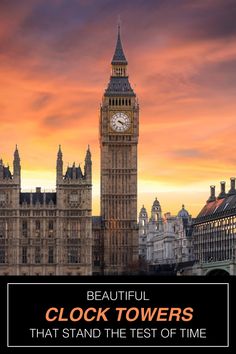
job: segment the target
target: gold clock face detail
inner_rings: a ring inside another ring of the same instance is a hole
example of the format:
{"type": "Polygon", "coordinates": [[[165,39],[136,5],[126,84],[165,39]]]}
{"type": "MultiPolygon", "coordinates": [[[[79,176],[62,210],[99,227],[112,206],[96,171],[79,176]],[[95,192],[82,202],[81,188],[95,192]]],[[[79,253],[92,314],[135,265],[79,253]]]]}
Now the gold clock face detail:
{"type": "Polygon", "coordinates": [[[127,131],[130,127],[131,123],[130,117],[124,113],[123,112],[119,112],[117,113],[116,113],[112,116],[110,121],[110,125],[112,129],[113,130],[117,132],[123,132],[127,131]]]}

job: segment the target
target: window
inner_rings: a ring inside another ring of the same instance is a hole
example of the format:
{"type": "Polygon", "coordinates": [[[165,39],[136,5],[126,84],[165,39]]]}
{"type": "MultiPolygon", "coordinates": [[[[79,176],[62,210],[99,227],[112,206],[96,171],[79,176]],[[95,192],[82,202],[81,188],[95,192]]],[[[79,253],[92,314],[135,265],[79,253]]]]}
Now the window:
{"type": "Polygon", "coordinates": [[[79,263],[78,254],[78,248],[76,247],[69,247],[68,250],[68,263],[79,263]]]}
{"type": "Polygon", "coordinates": [[[40,229],[40,222],[41,221],[37,220],[35,222],[35,227],[38,232],[40,229]]]}
{"type": "Polygon", "coordinates": [[[5,248],[4,247],[0,247],[0,262],[1,264],[5,264],[6,262],[5,252],[5,248]]]}
{"type": "Polygon", "coordinates": [[[3,226],[5,226],[3,221],[1,222],[0,220],[0,238],[4,238],[5,234],[5,227],[3,226]]]}
{"type": "Polygon", "coordinates": [[[28,224],[26,220],[23,220],[22,223],[22,235],[25,237],[29,236],[28,235],[27,231],[29,230],[27,230],[28,224]]]}
{"type": "Polygon", "coordinates": [[[40,247],[36,247],[35,250],[35,263],[37,263],[37,264],[41,263],[41,256],[40,247]]]}
{"type": "Polygon", "coordinates": [[[49,222],[49,230],[53,230],[54,226],[53,222],[51,219],[49,222]]]}
{"type": "Polygon", "coordinates": [[[50,246],[48,250],[48,263],[54,263],[54,250],[52,246],[50,246]]]}
{"type": "Polygon", "coordinates": [[[27,247],[22,247],[22,262],[23,264],[27,264],[27,247]]]}
{"type": "Polygon", "coordinates": [[[73,221],[71,224],[71,236],[72,238],[76,238],[78,234],[77,228],[78,230],[78,225],[76,221],[73,221]]]}

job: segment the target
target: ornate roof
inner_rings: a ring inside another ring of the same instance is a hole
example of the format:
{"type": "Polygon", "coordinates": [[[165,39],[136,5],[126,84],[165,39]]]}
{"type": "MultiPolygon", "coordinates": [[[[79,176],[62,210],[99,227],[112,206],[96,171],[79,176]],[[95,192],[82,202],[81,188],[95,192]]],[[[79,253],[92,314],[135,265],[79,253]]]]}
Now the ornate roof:
{"type": "Polygon", "coordinates": [[[189,218],[189,214],[187,210],[185,209],[184,205],[182,205],[182,209],[178,212],[178,217],[184,218],[188,219],[186,218],[189,218]]]}
{"type": "Polygon", "coordinates": [[[145,207],[144,208],[144,204],[140,210],[139,217],[140,215],[140,217],[144,215],[147,216],[147,211],[145,207]]]}
{"type": "Polygon", "coordinates": [[[158,200],[157,199],[156,197],[153,203],[153,207],[158,206],[160,206],[160,204],[158,200]]]}
{"type": "Polygon", "coordinates": [[[156,210],[161,211],[161,207],[159,202],[156,197],[155,199],[152,206],[152,211],[158,211],[156,210]]]}
{"type": "Polygon", "coordinates": [[[235,177],[230,177],[230,183],[231,187],[227,194],[225,192],[225,183],[223,180],[221,183],[221,192],[217,199],[215,196],[215,186],[211,186],[211,194],[205,205],[200,212],[195,220],[195,224],[201,223],[207,221],[219,219],[228,216],[236,216],[236,198],[235,177]]]}
{"type": "Polygon", "coordinates": [[[126,66],[127,62],[126,57],[125,57],[121,41],[120,32],[120,26],[118,26],[118,33],[116,46],[114,54],[112,60],[111,64],[125,64],[126,66]]]}
{"type": "Polygon", "coordinates": [[[10,170],[9,166],[5,167],[4,165],[3,168],[3,178],[6,179],[12,179],[13,178],[10,170]]]}
{"type": "Polygon", "coordinates": [[[107,89],[105,91],[105,96],[115,96],[119,95],[120,96],[124,95],[127,96],[127,95],[131,96],[135,96],[135,94],[129,82],[128,77],[119,77],[111,76],[107,89]]]}
{"type": "Polygon", "coordinates": [[[224,198],[220,199],[216,199],[215,201],[211,201],[205,204],[205,205],[200,212],[195,220],[195,224],[210,220],[218,219],[223,217],[226,216],[236,215],[236,194],[230,194],[232,195],[228,195],[224,198]]]}
{"type": "Polygon", "coordinates": [[[80,165],[79,167],[75,167],[75,163],[72,167],[68,167],[64,177],[64,179],[74,179],[72,178],[78,179],[82,179],[83,177],[82,171],[80,165]]]}

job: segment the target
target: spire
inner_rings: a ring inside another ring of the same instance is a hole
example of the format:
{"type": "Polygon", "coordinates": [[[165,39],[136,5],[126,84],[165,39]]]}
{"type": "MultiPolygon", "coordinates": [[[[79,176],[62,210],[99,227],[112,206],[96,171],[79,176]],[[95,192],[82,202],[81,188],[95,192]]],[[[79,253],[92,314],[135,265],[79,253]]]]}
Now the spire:
{"type": "Polygon", "coordinates": [[[88,146],[85,158],[84,173],[86,179],[91,182],[92,178],[92,163],[91,156],[90,147],[88,144],[88,146]]]}
{"type": "Polygon", "coordinates": [[[18,147],[16,144],[14,155],[14,160],[20,160],[18,148],[18,147]]]}
{"type": "Polygon", "coordinates": [[[16,145],[14,153],[13,168],[13,175],[15,180],[19,183],[20,183],[21,167],[20,162],[20,158],[18,148],[18,146],[16,145]]]}
{"type": "Polygon", "coordinates": [[[88,144],[87,152],[86,153],[85,162],[91,160],[91,156],[90,147],[88,144]]]}
{"type": "Polygon", "coordinates": [[[62,154],[61,145],[59,145],[58,154],[57,153],[58,158],[62,158],[62,154]]]}
{"type": "Polygon", "coordinates": [[[59,145],[57,156],[56,168],[57,178],[57,184],[62,181],[63,177],[63,160],[62,158],[63,156],[61,148],[61,145],[59,145]]]}
{"type": "MultiPolygon", "coordinates": [[[[108,97],[113,96],[111,97],[122,95],[128,96],[127,95],[135,97],[135,94],[129,82],[128,77],[128,63],[124,54],[121,41],[120,30],[120,24],[118,24],[118,32],[116,46],[114,54],[111,63],[111,75],[110,80],[104,96],[108,97]]],[[[117,103],[112,104],[117,106],[117,103]]],[[[113,102],[118,102],[117,100],[113,102]]]]}
{"type": "Polygon", "coordinates": [[[121,41],[120,30],[120,22],[118,25],[118,33],[116,46],[112,61],[111,63],[112,65],[117,64],[123,64],[127,65],[127,61],[125,56],[124,53],[121,41]]]}

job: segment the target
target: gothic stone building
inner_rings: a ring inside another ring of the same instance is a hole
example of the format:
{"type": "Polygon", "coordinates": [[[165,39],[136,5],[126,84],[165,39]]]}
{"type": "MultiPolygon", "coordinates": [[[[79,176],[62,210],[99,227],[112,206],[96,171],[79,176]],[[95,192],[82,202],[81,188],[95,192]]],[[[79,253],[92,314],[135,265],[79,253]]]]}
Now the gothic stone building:
{"type": "Polygon", "coordinates": [[[225,181],[221,182],[221,190],[218,196],[215,195],[215,186],[211,186],[211,193],[209,198],[197,217],[194,222],[193,227],[193,239],[195,264],[191,270],[190,270],[193,275],[225,275],[227,274],[236,275],[236,199],[235,178],[231,178],[231,185],[228,193],[226,193],[225,186],[225,181]]]}
{"type": "Polygon", "coordinates": [[[122,46],[120,35],[120,30],[118,27],[118,36],[115,51],[111,64],[111,74],[108,86],[103,96],[100,113],[100,143],[101,165],[101,218],[103,230],[103,245],[104,249],[102,265],[104,274],[121,274],[129,272],[133,272],[138,265],[138,238],[137,215],[137,149],[139,130],[139,108],[136,96],[129,82],[127,68],[127,61],[122,46]]]}
{"type": "Polygon", "coordinates": [[[191,230],[192,218],[184,207],[180,210],[177,216],[172,216],[169,212],[162,215],[162,210],[159,202],[156,198],[152,206],[150,219],[149,220],[147,211],[143,206],[140,211],[139,216],[139,256],[142,264],[146,264],[147,271],[150,271],[155,273],[172,274],[179,272],[183,272],[184,269],[192,263],[193,257],[191,230]]]}
{"type": "Polygon", "coordinates": [[[90,149],[86,152],[84,171],[74,165],[68,168],[63,176],[63,163],[61,147],[58,152],[56,172],[57,176],[56,185],[56,192],[52,193],[42,192],[40,188],[36,188],[36,192],[27,193],[21,191],[21,165],[17,147],[14,154],[13,173],[0,159],[0,275],[88,275],[92,273],[92,222],[91,209],[92,187],[91,183],[92,175],[92,166],[90,149]]]}
{"type": "Polygon", "coordinates": [[[86,154],[84,172],[77,166],[68,167],[66,172],[63,176],[63,164],[61,148],[59,149],[57,159],[57,177],[55,193],[44,193],[38,187],[34,193],[21,192],[20,174],[21,170],[18,148],[15,152],[13,175],[1,160],[0,167],[0,274],[35,275],[57,275],[120,274],[133,272],[138,265],[137,189],[137,149],[139,130],[139,108],[136,96],[129,82],[127,70],[127,62],[122,46],[119,27],[118,36],[114,55],[111,64],[112,68],[109,84],[103,96],[100,113],[99,129],[100,133],[101,172],[101,215],[92,218],[91,204],[92,192],[92,168],[91,155],[89,149],[86,154]]]}

